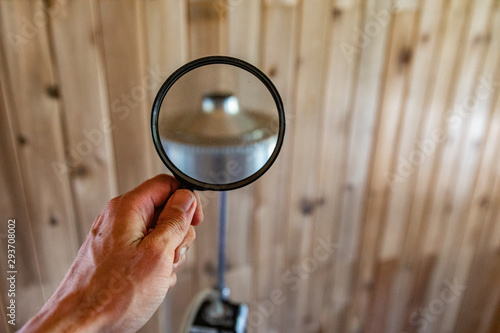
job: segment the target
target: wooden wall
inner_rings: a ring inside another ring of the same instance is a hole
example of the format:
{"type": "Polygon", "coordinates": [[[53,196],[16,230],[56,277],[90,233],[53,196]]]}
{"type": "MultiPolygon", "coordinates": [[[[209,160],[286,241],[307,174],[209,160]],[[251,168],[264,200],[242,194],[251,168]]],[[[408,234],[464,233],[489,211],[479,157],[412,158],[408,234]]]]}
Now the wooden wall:
{"type": "MultiPolygon", "coordinates": [[[[257,65],[271,77],[284,98],[288,125],[285,145],[278,161],[266,175],[251,186],[229,193],[228,280],[233,299],[250,303],[249,332],[499,332],[500,326],[500,0],[30,0],[0,0],[0,189],[1,277],[7,271],[5,254],[8,218],[16,218],[18,274],[18,326],[34,314],[57,286],[98,213],[110,198],[131,189],[154,174],[165,171],[155,153],[148,129],[152,100],[160,84],[173,70],[188,61],[205,55],[222,54],[238,57],[257,65]]],[[[190,300],[198,291],[215,283],[216,255],[217,193],[204,193],[206,218],[174,289],[170,291],[166,301],[142,332],[175,332],[190,300]]],[[[13,331],[3,320],[2,331],[13,331]]]]}

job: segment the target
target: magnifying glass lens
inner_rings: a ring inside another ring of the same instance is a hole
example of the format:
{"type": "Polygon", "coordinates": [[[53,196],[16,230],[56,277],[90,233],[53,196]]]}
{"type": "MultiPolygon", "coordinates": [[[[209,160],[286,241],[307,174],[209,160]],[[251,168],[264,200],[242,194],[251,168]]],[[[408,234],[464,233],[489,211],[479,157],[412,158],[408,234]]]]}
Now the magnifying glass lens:
{"type": "Polygon", "coordinates": [[[240,187],[255,180],[267,169],[278,154],[284,136],[284,113],[280,97],[270,80],[256,68],[238,59],[226,57],[209,57],[200,59],[185,66],[172,75],[160,90],[153,107],[152,128],[156,148],[165,163],[178,179],[189,184],[207,189],[225,190],[240,187]]]}

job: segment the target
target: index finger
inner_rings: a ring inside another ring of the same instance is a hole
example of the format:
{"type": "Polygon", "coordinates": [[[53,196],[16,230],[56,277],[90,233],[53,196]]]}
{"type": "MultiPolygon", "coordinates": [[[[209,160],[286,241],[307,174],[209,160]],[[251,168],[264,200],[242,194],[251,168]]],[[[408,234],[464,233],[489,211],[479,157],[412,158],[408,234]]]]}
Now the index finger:
{"type": "Polygon", "coordinates": [[[201,202],[200,193],[197,191],[194,192],[196,198],[197,204],[195,213],[191,224],[194,226],[200,225],[204,218],[204,215],[201,202]]]}

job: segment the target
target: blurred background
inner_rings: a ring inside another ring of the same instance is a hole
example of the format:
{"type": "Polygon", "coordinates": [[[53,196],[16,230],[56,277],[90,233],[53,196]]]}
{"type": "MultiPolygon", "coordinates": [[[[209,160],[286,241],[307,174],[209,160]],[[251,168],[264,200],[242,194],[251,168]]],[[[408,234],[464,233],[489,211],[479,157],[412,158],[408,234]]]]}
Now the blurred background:
{"type": "MultiPolygon", "coordinates": [[[[288,126],[283,151],[269,172],[249,187],[229,192],[227,280],[232,299],[250,304],[248,332],[500,332],[500,0],[43,0],[0,0],[0,203],[1,277],[7,276],[7,219],[16,219],[17,329],[43,305],[62,279],[92,223],[109,199],[166,170],[154,151],[149,129],[151,105],[158,88],[173,70],[196,57],[218,54],[239,57],[259,67],[274,81],[284,101],[288,126]]],[[[163,305],[141,332],[176,332],[191,299],[202,289],[216,284],[217,194],[209,191],[205,195],[205,223],[197,229],[198,238],[163,305]]],[[[7,278],[2,278],[2,332],[14,331],[6,318],[7,278]]]]}

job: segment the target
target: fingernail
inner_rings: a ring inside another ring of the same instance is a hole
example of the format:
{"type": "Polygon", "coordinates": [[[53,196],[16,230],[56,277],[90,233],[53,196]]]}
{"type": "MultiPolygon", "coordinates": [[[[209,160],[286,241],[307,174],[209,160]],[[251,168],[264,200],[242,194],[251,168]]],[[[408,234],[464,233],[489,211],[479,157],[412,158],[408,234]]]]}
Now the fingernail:
{"type": "Polygon", "coordinates": [[[175,206],[184,212],[190,211],[189,210],[193,203],[195,198],[192,192],[188,190],[177,190],[173,195],[171,199],[171,206],[175,206]]]}

